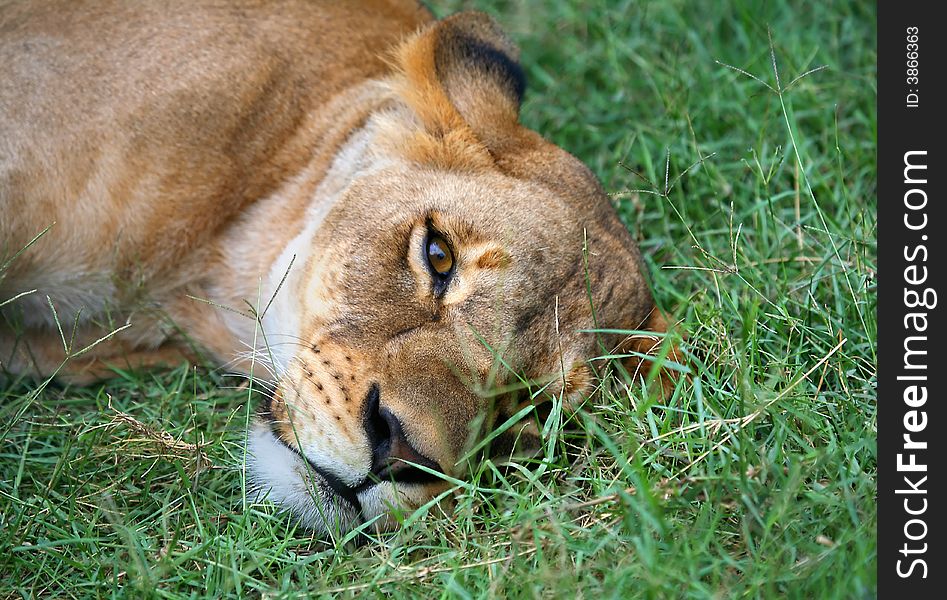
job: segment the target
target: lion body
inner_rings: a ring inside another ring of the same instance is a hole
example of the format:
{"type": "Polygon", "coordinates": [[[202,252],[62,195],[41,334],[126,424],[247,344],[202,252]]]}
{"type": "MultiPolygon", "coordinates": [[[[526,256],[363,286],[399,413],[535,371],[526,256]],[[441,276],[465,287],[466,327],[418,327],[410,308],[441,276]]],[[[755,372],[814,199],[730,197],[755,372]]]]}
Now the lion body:
{"type": "MultiPolygon", "coordinates": [[[[390,46],[431,18],[411,2],[318,3],[288,1],[280,3],[238,2],[219,3],[181,2],[161,6],[130,2],[11,3],[0,11],[0,226],[3,255],[11,256],[48,227],[49,231],[11,265],[0,285],[3,294],[43,290],[22,299],[26,325],[52,325],[46,294],[66,322],[82,307],[82,322],[104,319],[106,311],[121,324],[129,313],[160,304],[186,330],[219,322],[219,317],[190,305],[175,311],[183,292],[232,307],[251,297],[275,257],[300,228],[310,198],[291,187],[304,170],[314,183],[354,124],[363,119],[370,104],[352,97],[352,86],[387,70],[376,48],[390,46]]],[[[158,347],[168,335],[157,326],[135,332],[135,345],[158,347]]],[[[54,368],[63,357],[55,353],[43,367],[54,368]]]]}

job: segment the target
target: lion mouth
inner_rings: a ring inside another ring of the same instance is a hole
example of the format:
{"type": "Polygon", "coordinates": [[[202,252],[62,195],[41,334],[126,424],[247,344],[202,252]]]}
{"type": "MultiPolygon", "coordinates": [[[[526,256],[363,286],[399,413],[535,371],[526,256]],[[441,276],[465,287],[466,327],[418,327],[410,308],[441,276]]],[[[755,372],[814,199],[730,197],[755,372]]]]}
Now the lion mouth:
{"type": "Polygon", "coordinates": [[[369,521],[386,523],[393,506],[419,505],[429,493],[431,484],[441,484],[444,471],[439,463],[417,450],[408,440],[400,421],[379,403],[379,386],[372,385],[364,403],[363,426],[365,430],[365,443],[371,450],[370,459],[361,467],[354,463],[341,465],[342,473],[333,468],[333,462],[321,454],[326,448],[332,457],[334,440],[323,437],[312,444],[316,453],[308,452],[309,443],[302,447],[292,439],[287,439],[282,420],[271,410],[273,399],[258,413],[249,438],[247,470],[253,496],[259,500],[267,499],[288,512],[310,529],[330,530],[339,526],[347,532],[369,521]]]}
{"type": "Polygon", "coordinates": [[[402,504],[411,497],[411,504],[419,505],[417,497],[425,483],[440,479],[417,468],[384,463],[379,468],[368,473],[355,485],[348,484],[336,475],[281,438],[267,419],[259,418],[251,428],[248,442],[247,463],[248,495],[255,501],[268,500],[309,529],[319,532],[348,532],[369,521],[385,523],[392,504],[402,504]],[[384,484],[407,486],[399,490],[395,487],[388,489],[384,484]]]}
{"type": "MultiPolygon", "coordinates": [[[[347,485],[338,477],[322,467],[299,450],[286,442],[273,430],[273,436],[277,442],[306,462],[309,468],[323,480],[337,497],[347,502],[361,514],[363,510],[358,495],[381,483],[404,484],[424,484],[439,481],[439,477],[421,469],[410,466],[404,467],[397,461],[390,461],[371,470],[359,484],[352,486],[347,485]]],[[[419,463],[438,472],[443,472],[437,463],[421,456],[419,463]]]]}
{"type": "Polygon", "coordinates": [[[272,432],[275,440],[297,456],[306,463],[309,469],[321,478],[323,482],[327,485],[337,498],[348,503],[359,515],[363,514],[362,506],[357,494],[365,487],[365,482],[355,487],[351,487],[347,485],[338,477],[316,463],[300,451],[287,443],[276,432],[272,432]]]}
{"type": "Polygon", "coordinates": [[[323,532],[335,531],[346,532],[364,523],[364,510],[355,490],[341,482],[339,478],[306,458],[303,454],[281,440],[264,421],[258,420],[251,429],[247,449],[247,467],[248,496],[255,502],[267,500],[286,511],[307,528],[323,532]]]}

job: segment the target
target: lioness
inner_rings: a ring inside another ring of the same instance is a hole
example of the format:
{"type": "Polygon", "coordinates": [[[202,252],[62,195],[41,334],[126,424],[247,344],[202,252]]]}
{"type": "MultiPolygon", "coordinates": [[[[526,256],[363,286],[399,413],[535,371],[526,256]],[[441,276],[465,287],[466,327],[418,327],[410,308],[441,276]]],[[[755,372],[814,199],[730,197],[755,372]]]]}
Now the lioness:
{"type": "MultiPolygon", "coordinates": [[[[588,330],[666,330],[643,275],[640,255],[595,178],[578,160],[517,122],[524,82],[517,49],[488,16],[467,12],[438,21],[412,0],[330,1],[171,0],[167,2],[42,0],[0,2],[0,265],[0,300],[4,313],[0,358],[6,371],[87,383],[108,375],[110,365],[139,367],[175,363],[198,348],[233,371],[265,377],[273,389],[250,434],[248,466],[254,488],[313,528],[347,530],[373,518],[379,528],[393,527],[392,507],[413,508],[431,500],[449,485],[436,474],[457,475],[459,458],[490,425],[507,419],[530,399],[514,391],[520,381],[536,381],[568,402],[587,392],[594,377],[586,359],[613,351],[630,352],[629,372],[648,368],[639,358],[655,345],[655,336],[622,336],[588,330]],[[106,338],[66,363],[60,327],[72,352],[106,338]]],[[[509,453],[516,437],[528,443],[535,432],[526,422],[491,441],[493,453],[509,453]]]]}

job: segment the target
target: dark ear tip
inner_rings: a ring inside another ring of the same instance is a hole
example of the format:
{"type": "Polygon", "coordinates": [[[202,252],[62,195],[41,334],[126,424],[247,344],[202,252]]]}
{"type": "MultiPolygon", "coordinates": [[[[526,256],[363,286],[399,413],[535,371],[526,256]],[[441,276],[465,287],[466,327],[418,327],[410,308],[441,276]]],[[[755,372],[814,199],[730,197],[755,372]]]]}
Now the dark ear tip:
{"type": "Polygon", "coordinates": [[[519,50],[515,43],[510,39],[499,24],[488,14],[477,11],[463,11],[445,18],[440,22],[453,32],[486,42],[505,54],[514,62],[519,62],[519,50]]]}
{"type": "Polygon", "coordinates": [[[517,105],[521,103],[526,87],[525,75],[518,61],[519,51],[515,44],[510,40],[492,17],[480,12],[463,12],[444,19],[438,44],[437,67],[439,74],[450,68],[460,65],[464,68],[481,70],[504,87],[515,100],[517,105]]]}
{"type": "Polygon", "coordinates": [[[455,59],[463,62],[465,67],[482,70],[506,88],[513,95],[517,104],[521,103],[525,90],[526,84],[525,75],[520,65],[509,57],[506,53],[485,42],[478,38],[469,37],[463,34],[455,35],[452,41],[454,48],[455,59]]]}

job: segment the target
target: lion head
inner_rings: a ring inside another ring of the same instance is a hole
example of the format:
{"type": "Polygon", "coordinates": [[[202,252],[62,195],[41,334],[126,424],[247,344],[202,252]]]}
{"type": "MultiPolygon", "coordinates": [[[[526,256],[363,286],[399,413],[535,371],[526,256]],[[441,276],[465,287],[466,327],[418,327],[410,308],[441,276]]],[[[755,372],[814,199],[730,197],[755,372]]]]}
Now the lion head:
{"type": "MultiPolygon", "coordinates": [[[[321,195],[332,200],[312,207],[305,230],[286,248],[269,275],[273,301],[263,318],[264,355],[274,374],[272,397],[251,432],[250,473],[256,489],[314,529],[347,530],[369,519],[380,529],[393,526],[393,508],[416,508],[441,494],[464,466],[458,462],[478,439],[530,402],[557,395],[570,402],[589,392],[594,376],[587,360],[618,350],[645,354],[656,342],[647,336],[627,338],[608,330],[665,330],[645,279],[638,249],[593,174],[578,160],[518,123],[523,80],[515,48],[486,15],[464,13],[432,24],[398,46],[391,75],[371,83],[371,91],[386,98],[347,141],[321,186],[321,195]],[[522,390],[528,381],[545,390],[534,400],[522,390]]],[[[490,453],[500,455],[537,444],[537,432],[529,420],[490,440],[490,453]]],[[[633,356],[626,365],[631,372],[647,366],[633,356]]]]}

